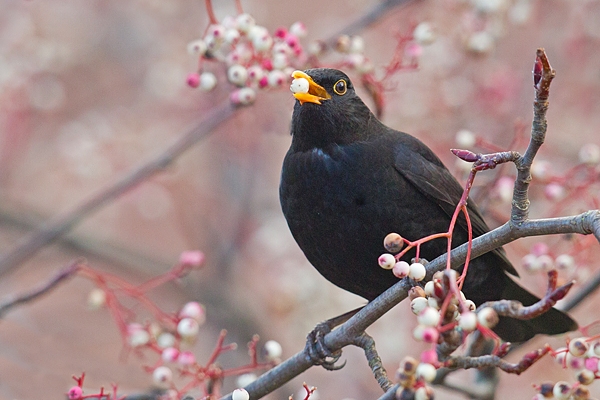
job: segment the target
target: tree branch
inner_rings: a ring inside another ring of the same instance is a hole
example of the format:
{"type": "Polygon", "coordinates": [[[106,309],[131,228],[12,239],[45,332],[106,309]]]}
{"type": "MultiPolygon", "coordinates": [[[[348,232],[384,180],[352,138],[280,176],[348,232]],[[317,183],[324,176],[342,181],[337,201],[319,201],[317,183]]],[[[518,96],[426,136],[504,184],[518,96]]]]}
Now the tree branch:
{"type": "Polygon", "coordinates": [[[187,150],[210,133],[218,126],[229,118],[235,113],[235,109],[227,102],[214,109],[196,126],[183,135],[174,143],[158,156],[139,167],[113,184],[105,188],[67,213],[48,222],[36,231],[21,240],[15,247],[0,258],[0,276],[4,275],[32,256],[42,248],[67,232],[91,214],[158,172],[163,170],[187,150]]]}
{"type": "Polygon", "coordinates": [[[47,293],[56,287],[61,283],[74,275],[79,269],[83,261],[82,260],[78,260],[58,272],[58,273],[47,282],[36,288],[16,297],[9,298],[0,303],[0,318],[2,318],[6,312],[18,305],[29,302],[47,293]]]}

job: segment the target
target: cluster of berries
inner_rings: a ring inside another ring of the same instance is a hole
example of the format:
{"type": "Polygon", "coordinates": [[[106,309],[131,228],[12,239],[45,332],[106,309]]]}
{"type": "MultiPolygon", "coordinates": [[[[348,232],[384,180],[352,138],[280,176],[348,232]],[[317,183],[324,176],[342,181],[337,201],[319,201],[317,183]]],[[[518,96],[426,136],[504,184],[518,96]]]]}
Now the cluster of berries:
{"type": "Polygon", "coordinates": [[[557,349],[553,353],[557,362],[564,368],[573,369],[576,373],[576,382],[572,384],[565,381],[553,382],[546,382],[535,386],[538,392],[533,400],[551,399],[562,400],[588,400],[592,399],[590,392],[589,386],[600,378],[600,339],[597,335],[593,337],[581,337],[568,341],[567,347],[557,349]]]}
{"type": "Polygon", "coordinates": [[[237,88],[230,95],[232,103],[238,105],[248,105],[254,102],[257,89],[281,87],[288,79],[292,72],[306,62],[307,56],[299,40],[306,35],[306,29],[303,23],[297,22],[287,28],[279,28],[272,35],[265,27],[258,25],[251,15],[245,13],[234,17],[229,16],[224,18],[221,23],[210,25],[203,37],[188,44],[189,53],[199,58],[199,72],[188,74],[187,85],[207,91],[214,89],[217,84],[217,77],[205,67],[208,61],[216,61],[225,64],[227,69],[227,80],[237,88]]]}

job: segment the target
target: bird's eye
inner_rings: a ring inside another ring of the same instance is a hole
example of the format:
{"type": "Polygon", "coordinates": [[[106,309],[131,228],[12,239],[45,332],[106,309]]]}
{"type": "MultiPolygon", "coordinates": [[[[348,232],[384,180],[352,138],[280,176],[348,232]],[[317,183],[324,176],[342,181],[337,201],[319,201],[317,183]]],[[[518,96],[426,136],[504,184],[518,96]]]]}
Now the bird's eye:
{"type": "Polygon", "coordinates": [[[339,95],[343,95],[346,93],[347,89],[346,81],[344,79],[340,79],[334,84],[333,88],[335,93],[339,95]]]}

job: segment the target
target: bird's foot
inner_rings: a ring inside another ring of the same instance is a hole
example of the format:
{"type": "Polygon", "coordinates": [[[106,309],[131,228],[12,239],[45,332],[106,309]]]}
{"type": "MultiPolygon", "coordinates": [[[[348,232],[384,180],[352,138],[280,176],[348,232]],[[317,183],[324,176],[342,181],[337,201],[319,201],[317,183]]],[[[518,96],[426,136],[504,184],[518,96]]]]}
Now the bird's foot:
{"type": "Polygon", "coordinates": [[[342,353],[341,349],[332,352],[325,343],[325,336],[337,326],[341,325],[363,308],[361,307],[336,317],[332,318],[317,325],[308,335],[304,352],[308,360],[314,364],[319,365],[328,370],[339,370],[345,366],[345,362],[339,365],[335,365],[340,358],[342,353]]]}
{"type": "Polygon", "coordinates": [[[339,365],[335,365],[342,355],[341,349],[333,352],[328,348],[324,341],[325,335],[329,333],[334,328],[331,323],[332,319],[319,324],[308,334],[305,349],[306,356],[314,365],[320,365],[324,368],[331,371],[340,369],[345,366],[345,362],[339,365]]]}

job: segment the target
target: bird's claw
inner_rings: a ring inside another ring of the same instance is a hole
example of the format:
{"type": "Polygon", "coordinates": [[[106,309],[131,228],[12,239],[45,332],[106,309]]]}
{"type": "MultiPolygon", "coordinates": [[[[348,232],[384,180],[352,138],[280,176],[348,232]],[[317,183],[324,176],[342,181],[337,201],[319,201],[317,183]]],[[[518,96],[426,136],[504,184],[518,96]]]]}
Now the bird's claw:
{"type": "Polygon", "coordinates": [[[341,349],[333,352],[328,348],[324,342],[325,335],[331,331],[331,328],[327,322],[316,325],[315,329],[308,334],[305,349],[306,358],[315,365],[320,365],[324,368],[331,371],[340,369],[344,367],[346,363],[345,360],[341,365],[336,365],[342,354],[341,349]]]}

